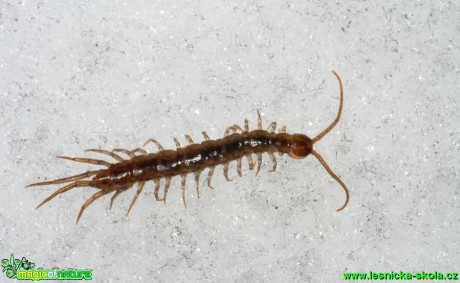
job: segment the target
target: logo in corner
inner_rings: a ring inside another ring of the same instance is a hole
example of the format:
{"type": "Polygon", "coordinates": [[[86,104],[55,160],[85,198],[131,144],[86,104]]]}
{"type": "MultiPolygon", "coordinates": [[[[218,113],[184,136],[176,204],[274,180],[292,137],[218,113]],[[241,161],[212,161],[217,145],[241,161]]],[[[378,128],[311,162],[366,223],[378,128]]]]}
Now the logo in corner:
{"type": "Polygon", "coordinates": [[[13,253],[9,259],[4,259],[1,261],[2,271],[10,279],[27,280],[39,281],[40,280],[92,280],[92,269],[60,269],[56,267],[52,269],[45,269],[41,268],[34,269],[35,263],[30,262],[23,256],[21,260],[15,259],[13,253]]]}

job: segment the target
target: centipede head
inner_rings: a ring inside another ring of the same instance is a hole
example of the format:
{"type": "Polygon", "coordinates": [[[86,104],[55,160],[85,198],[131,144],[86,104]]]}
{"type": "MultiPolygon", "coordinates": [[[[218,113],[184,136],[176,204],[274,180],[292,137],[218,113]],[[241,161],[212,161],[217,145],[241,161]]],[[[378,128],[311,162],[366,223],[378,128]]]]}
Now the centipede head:
{"type": "Polygon", "coordinates": [[[301,134],[293,134],[292,141],[291,150],[289,154],[289,156],[295,159],[302,159],[309,155],[312,152],[313,148],[313,143],[311,139],[305,135],[301,134]]]}

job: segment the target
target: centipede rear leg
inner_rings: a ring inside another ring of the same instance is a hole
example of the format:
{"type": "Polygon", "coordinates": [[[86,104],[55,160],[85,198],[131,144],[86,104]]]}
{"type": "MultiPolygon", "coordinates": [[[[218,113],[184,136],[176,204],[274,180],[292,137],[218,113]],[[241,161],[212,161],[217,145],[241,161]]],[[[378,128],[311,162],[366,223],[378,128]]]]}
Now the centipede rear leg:
{"type": "MultiPolygon", "coordinates": [[[[74,188],[79,187],[87,187],[89,186],[94,187],[92,182],[90,181],[76,181],[63,187],[59,189],[55,192],[49,196],[36,207],[37,210],[39,208],[46,203],[51,200],[58,195],[68,191],[74,188]]],[[[39,184],[37,185],[42,185],[40,184],[39,184]]],[[[33,186],[31,185],[30,185],[28,186],[33,186]]]]}
{"type": "Polygon", "coordinates": [[[66,183],[75,181],[79,180],[95,175],[103,170],[96,170],[94,171],[89,171],[85,173],[68,177],[60,179],[49,181],[34,183],[26,186],[26,187],[39,186],[49,185],[66,183]]]}

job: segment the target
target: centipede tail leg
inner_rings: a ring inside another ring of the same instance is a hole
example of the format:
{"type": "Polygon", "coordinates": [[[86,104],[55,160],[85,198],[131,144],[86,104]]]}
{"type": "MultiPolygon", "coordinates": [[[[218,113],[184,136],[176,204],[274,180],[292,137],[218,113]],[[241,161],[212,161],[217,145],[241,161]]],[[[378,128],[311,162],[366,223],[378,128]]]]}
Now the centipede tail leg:
{"type": "Polygon", "coordinates": [[[42,182],[30,184],[25,187],[28,188],[26,187],[38,186],[42,186],[46,185],[59,184],[66,183],[83,179],[90,176],[95,175],[104,170],[97,170],[95,171],[89,171],[85,173],[60,179],[49,181],[42,182]]]}
{"type": "Polygon", "coordinates": [[[79,158],[63,156],[57,156],[57,158],[59,158],[73,161],[77,162],[93,164],[98,165],[102,165],[108,167],[109,167],[113,164],[106,161],[93,159],[85,158],[79,158]]]}
{"type": "Polygon", "coordinates": [[[210,138],[206,132],[204,130],[202,133],[205,139],[206,140],[210,140],[210,138]]]}

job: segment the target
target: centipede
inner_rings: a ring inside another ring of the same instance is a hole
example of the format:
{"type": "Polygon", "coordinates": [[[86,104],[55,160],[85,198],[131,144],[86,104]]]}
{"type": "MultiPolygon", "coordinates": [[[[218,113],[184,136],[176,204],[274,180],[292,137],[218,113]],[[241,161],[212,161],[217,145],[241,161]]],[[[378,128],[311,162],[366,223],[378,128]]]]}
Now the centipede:
{"type": "Polygon", "coordinates": [[[93,152],[113,158],[117,162],[113,163],[104,160],[87,158],[56,156],[59,158],[72,161],[104,166],[104,169],[88,171],[84,173],[60,179],[30,184],[25,187],[63,184],[68,183],[43,200],[35,209],[39,208],[57,196],[78,187],[91,187],[98,190],[82,205],[77,217],[77,224],[85,209],[98,199],[113,192],[110,202],[110,210],[116,198],[122,193],[130,189],[137,183],[137,188],[126,214],[128,215],[143,189],[146,182],[151,181],[155,182],[154,196],[157,201],[166,203],[172,177],[181,176],[181,189],[183,206],[187,207],[185,195],[186,189],[186,179],[189,174],[194,174],[196,185],[196,197],[200,198],[199,182],[201,173],[209,168],[206,181],[209,188],[214,189],[211,182],[216,166],[223,165],[223,174],[228,182],[232,180],[229,174],[229,164],[233,161],[237,161],[237,174],[242,177],[242,160],[244,156],[248,161],[250,171],[256,169],[256,176],[258,175],[262,164],[262,154],[267,153],[271,161],[272,166],[269,172],[274,172],[278,166],[274,153],[285,154],[294,159],[303,159],[312,154],[320,163],[334,180],[339,183],[345,192],[345,203],[336,211],[342,211],[347,205],[349,201],[349,190],[342,180],[335,174],[320,154],[313,149],[313,145],[320,140],[334,128],[341,118],[344,98],[342,80],[336,71],[332,71],[338,82],[340,92],[338,113],[334,121],[318,135],[312,139],[303,134],[288,134],[285,126],[281,127],[276,134],[276,122],[271,122],[266,130],[262,130],[262,118],[259,110],[257,110],[258,120],[257,129],[249,131],[249,123],[245,118],[243,128],[237,124],[230,126],[225,130],[223,138],[212,140],[203,130],[204,141],[196,144],[188,134],[184,137],[189,144],[183,147],[175,137],[176,150],[166,149],[156,140],[151,138],[144,143],[143,147],[132,150],[117,148],[111,150],[95,149],[87,149],[86,152],[93,152]],[[150,143],[155,144],[158,150],[154,152],[149,152],[144,149],[150,143]],[[165,182],[162,196],[159,195],[162,178],[165,182]],[[254,154],[257,159],[253,159],[254,154]]]}

